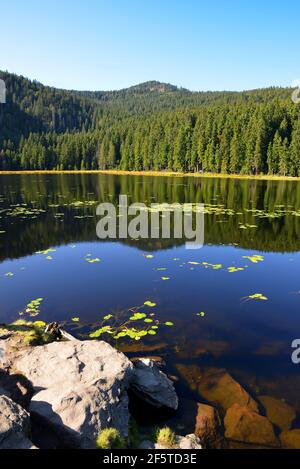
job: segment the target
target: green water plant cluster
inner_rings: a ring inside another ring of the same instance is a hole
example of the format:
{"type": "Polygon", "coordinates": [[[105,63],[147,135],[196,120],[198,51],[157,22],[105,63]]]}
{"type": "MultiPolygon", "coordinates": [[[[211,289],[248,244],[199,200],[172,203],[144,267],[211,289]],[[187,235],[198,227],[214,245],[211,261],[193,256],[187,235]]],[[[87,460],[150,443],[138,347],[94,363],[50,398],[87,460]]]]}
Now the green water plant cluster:
{"type": "Polygon", "coordinates": [[[46,212],[44,209],[40,208],[33,208],[24,203],[21,204],[12,204],[11,203],[10,208],[1,210],[6,213],[4,214],[7,216],[14,218],[18,218],[18,220],[36,219],[39,215],[46,212]]]}
{"type": "Polygon", "coordinates": [[[87,253],[89,254],[86,254],[85,259],[88,263],[92,263],[91,264],[100,262],[100,259],[98,257],[94,258],[90,257],[92,256],[91,253],[87,253]]]}
{"type": "Polygon", "coordinates": [[[25,306],[24,310],[23,310],[19,312],[19,316],[23,316],[27,313],[30,317],[34,317],[40,314],[40,307],[41,303],[43,300],[43,298],[38,298],[33,300],[32,300],[25,306]]]}
{"type": "Polygon", "coordinates": [[[269,299],[264,295],[261,293],[255,293],[253,294],[252,294],[243,298],[244,299],[247,301],[250,300],[260,300],[265,301],[269,299]]]}
{"type": "Polygon", "coordinates": [[[99,328],[89,334],[89,337],[95,339],[99,338],[104,334],[109,334],[115,341],[126,338],[128,339],[138,341],[147,336],[153,336],[157,334],[159,327],[164,326],[170,327],[174,325],[174,323],[170,321],[162,322],[158,319],[152,309],[157,305],[148,299],[143,305],[137,306],[130,309],[119,314],[108,314],[103,317],[99,328]]]}
{"type": "Polygon", "coordinates": [[[218,270],[222,269],[222,264],[213,264],[206,262],[202,262],[202,265],[206,268],[211,268],[213,270],[218,270]]]}
{"type": "Polygon", "coordinates": [[[49,248],[45,250],[36,251],[36,255],[37,254],[47,255],[56,251],[57,250],[53,248],[49,248]]]}
{"type": "Polygon", "coordinates": [[[250,260],[253,264],[254,263],[262,262],[264,260],[264,256],[256,254],[257,255],[241,256],[245,259],[246,259],[250,260]]]}

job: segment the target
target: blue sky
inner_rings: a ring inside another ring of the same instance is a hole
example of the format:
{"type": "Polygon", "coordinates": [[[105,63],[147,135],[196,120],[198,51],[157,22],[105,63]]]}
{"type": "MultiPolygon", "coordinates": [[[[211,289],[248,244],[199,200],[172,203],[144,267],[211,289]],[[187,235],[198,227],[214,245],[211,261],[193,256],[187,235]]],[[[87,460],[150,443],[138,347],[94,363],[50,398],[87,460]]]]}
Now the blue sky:
{"type": "Polygon", "coordinates": [[[166,0],[29,0],[0,0],[1,24],[0,69],[21,74],[49,85],[65,88],[99,90],[118,89],[152,79],[168,82],[194,90],[241,90],[275,85],[290,86],[292,81],[300,78],[300,37],[299,30],[300,0],[273,1],[269,0],[236,1],[166,0]]]}

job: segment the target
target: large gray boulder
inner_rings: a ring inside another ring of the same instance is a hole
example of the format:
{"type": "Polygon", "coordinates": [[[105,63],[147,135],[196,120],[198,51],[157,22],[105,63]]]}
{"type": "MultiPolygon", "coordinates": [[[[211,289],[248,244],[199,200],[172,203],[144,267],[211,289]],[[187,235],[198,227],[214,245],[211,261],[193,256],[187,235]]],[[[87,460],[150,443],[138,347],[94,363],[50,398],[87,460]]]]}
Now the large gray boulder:
{"type": "Polygon", "coordinates": [[[178,408],[178,398],[174,388],[173,382],[161,371],[159,369],[154,361],[150,359],[141,359],[134,361],[134,372],[131,381],[131,387],[134,392],[150,404],[158,408],[164,406],[168,407],[175,410],[178,408]]]}
{"type": "Polygon", "coordinates": [[[105,342],[101,341],[72,341],[68,342],[58,342],[25,350],[22,354],[14,363],[14,368],[25,375],[32,382],[34,393],[30,406],[30,411],[52,427],[59,435],[63,445],[69,447],[94,448],[96,438],[102,428],[111,427],[118,429],[123,436],[127,435],[129,418],[127,390],[132,374],[133,365],[124,355],[105,342]]]}
{"type": "Polygon", "coordinates": [[[30,417],[28,412],[19,405],[13,401],[6,395],[0,395],[0,449],[33,449],[35,448],[29,438],[30,432],[30,417]]]}

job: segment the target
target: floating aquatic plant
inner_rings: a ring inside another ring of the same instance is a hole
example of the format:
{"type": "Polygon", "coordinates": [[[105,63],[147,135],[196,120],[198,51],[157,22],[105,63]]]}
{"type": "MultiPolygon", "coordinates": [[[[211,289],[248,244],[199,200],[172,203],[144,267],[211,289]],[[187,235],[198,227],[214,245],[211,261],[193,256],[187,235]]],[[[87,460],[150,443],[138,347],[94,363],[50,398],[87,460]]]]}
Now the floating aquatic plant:
{"type": "Polygon", "coordinates": [[[33,300],[27,304],[23,311],[19,312],[19,315],[22,316],[25,314],[29,314],[29,316],[33,317],[37,316],[40,312],[40,307],[41,303],[43,300],[43,298],[38,298],[33,300]]]}
{"type": "Polygon", "coordinates": [[[57,250],[53,248],[49,248],[45,250],[38,251],[34,252],[37,254],[48,255],[48,254],[56,251],[57,250]]]}
{"type": "Polygon", "coordinates": [[[108,314],[104,316],[103,319],[105,321],[106,321],[112,318],[114,316],[112,314],[108,314]]]}
{"type": "Polygon", "coordinates": [[[111,326],[104,326],[91,333],[88,335],[92,338],[97,338],[99,337],[106,332],[108,332],[112,333],[111,330],[111,326]]]}
{"type": "Polygon", "coordinates": [[[257,225],[251,224],[239,224],[239,228],[242,229],[252,229],[257,228],[257,225]]]}
{"type": "Polygon", "coordinates": [[[196,313],[196,316],[203,317],[205,316],[205,312],[203,311],[196,313]]]}
{"type": "Polygon", "coordinates": [[[146,306],[153,307],[157,306],[155,305],[157,304],[148,300],[144,302],[145,307],[146,306]]]}
{"type": "Polygon", "coordinates": [[[202,265],[206,268],[212,268],[213,270],[217,270],[222,269],[222,264],[213,264],[206,262],[202,262],[202,265]]]}
{"type": "Polygon", "coordinates": [[[135,321],[146,318],[147,315],[145,313],[137,312],[129,318],[131,321],[135,321]]]}
{"type": "Polygon", "coordinates": [[[249,300],[261,300],[265,301],[269,299],[264,295],[261,293],[256,293],[245,297],[242,298],[246,300],[246,301],[249,300]]]}
{"type": "Polygon", "coordinates": [[[162,323],[155,317],[155,313],[147,314],[139,310],[145,306],[149,306],[148,303],[154,305],[156,304],[148,301],[140,306],[131,308],[126,312],[131,314],[128,316],[125,311],[120,315],[116,315],[110,314],[103,317],[102,323],[98,329],[89,334],[89,338],[99,338],[104,334],[109,334],[116,341],[122,338],[139,341],[140,340],[148,335],[153,336],[157,334],[157,330],[160,325],[173,326],[174,322],[168,321],[162,323]],[[124,320],[124,315],[128,318],[124,320]],[[103,324],[108,321],[110,323],[103,324]]]}
{"type": "Polygon", "coordinates": [[[227,271],[231,273],[238,272],[238,271],[242,271],[245,269],[242,267],[237,267],[231,266],[227,268],[227,271]]]}
{"type": "Polygon", "coordinates": [[[86,257],[86,261],[90,263],[96,263],[100,262],[100,259],[98,258],[92,258],[86,257]]]}
{"type": "Polygon", "coordinates": [[[245,259],[246,259],[250,260],[253,264],[254,263],[262,262],[264,260],[264,256],[260,255],[250,255],[248,256],[241,256],[245,259]]]}
{"type": "Polygon", "coordinates": [[[44,209],[31,208],[26,205],[28,204],[13,204],[12,206],[11,204],[9,209],[5,209],[2,211],[5,211],[7,216],[14,218],[18,218],[18,220],[35,219],[36,219],[39,214],[44,213],[46,213],[44,209]]]}

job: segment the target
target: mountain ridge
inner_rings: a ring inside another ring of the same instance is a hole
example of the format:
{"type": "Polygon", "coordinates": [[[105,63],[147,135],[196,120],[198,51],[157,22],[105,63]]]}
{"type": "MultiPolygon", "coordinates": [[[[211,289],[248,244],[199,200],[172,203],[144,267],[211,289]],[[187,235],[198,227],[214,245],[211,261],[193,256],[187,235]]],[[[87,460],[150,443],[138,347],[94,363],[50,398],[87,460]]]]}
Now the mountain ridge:
{"type": "Polygon", "coordinates": [[[24,75],[2,70],[0,70],[0,77],[10,76],[19,79],[26,80],[34,85],[59,91],[82,94],[96,94],[100,93],[105,94],[131,93],[138,92],[136,93],[149,92],[180,92],[194,94],[214,94],[223,93],[236,94],[249,93],[266,90],[292,90],[292,87],[276,86],[271,85],[260,88],[253,88],[241,90],[229,90],[225,89],[215,90],[193,90],[166,82],[162,82],[158,80],[149,80],[122,88],[105,90],[104,89],[78,90],[74,88],[66,88],[49,85],[39,81],[39,80],[27,77],[24,75]]]}

